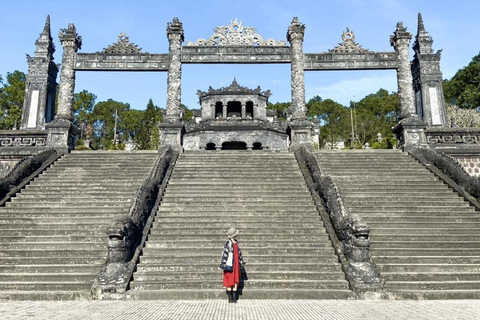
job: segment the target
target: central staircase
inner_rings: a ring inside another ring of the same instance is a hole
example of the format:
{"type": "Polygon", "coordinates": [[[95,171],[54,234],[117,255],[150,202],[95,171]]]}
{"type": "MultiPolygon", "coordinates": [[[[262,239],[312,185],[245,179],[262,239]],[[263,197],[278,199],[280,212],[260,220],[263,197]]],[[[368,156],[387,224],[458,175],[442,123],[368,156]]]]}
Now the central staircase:
{"type": "Polygon", "coordinates": [[[127,214],[138,187],[154,165],[159,153],[137,152],[133,153],[97,151],[93,152],[74,152],[64,156],[31,183],[0,210],[0,300],[23,299],[56,299],[60,300],[89,299],[93,281],[98,275],[107,253],[107,241],[106,230],[115,214],[127,214]]]}
{"type": "Polygon", "coordinates": [[[320,151],[316,153],[320,166],[331,176],[341,192],[346,207],[353,214],[357,214],[371,227],[371,255],[385,281],[385,288],[389,299],[457,299],[480,298],[480,214],[460,196],[410,156],[398,150],[352,150],[348,151],[320,151]]]}
{"type": "Polygon", "coordinates": [[[130,296],[135,299],[210,299],[226,297],[222,284],[222,271],[218,269],[228,229],[234,227],[240,230],[239,239],[249,279],[246,283],[242,298],[251,299],[339,299],[354,298],[334,251],[293,154],[284,152],[213,151],[181,154],[176,163],[175,168],[156,216],[155,221],[131,284],[130,296]]]}

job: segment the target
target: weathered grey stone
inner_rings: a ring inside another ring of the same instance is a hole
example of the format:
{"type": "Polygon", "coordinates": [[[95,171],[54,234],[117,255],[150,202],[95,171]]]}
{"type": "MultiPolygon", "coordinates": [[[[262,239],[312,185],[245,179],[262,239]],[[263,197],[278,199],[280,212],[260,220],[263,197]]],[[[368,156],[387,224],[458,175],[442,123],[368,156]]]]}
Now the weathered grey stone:
{"type": "Polygon", "coordinates": [[[305,30],[305,25],[299,22],[298,18],[294,17],[287,31],[287,39],[291,45],[291,91],[293,112],[292,119],[297,120],[302,120],[306,119],[305,94],[304,71],[304,65],[303,42],[305,30]]]}
{"type": "Polygon", "coordinates": [[[50,15],[47,18],[43,32],[40,35],[36,42],[36,50],[34,58],[27,55],[28,68],[22,116],[20,129],[44,129],[45,122],[53,120],[55,111],[56,79],[58,71],[58,66],[53,62],[55,49],[51,35],[50,26],[50,15]]]}
{"type": "Polygon", "coordinates": [[[184,36],[182,23],[176,18],[174,18],[171,23],[167,23],[167,35],[169,42],[169,59],[167,83],[167,95],[166,116],[167,120],[180,121],[182,117],[181,98],[181,74],[182,70],[181,57],[182,42],[184,41],[184,36]]]}
{"type": "Polygon", "coordinates": [[[424,120],[430,126],[445,126],[447,123],[447,117],[444,99],[443,88],[443,76],[440,67],[441,49],[434,54],[432,49],[433,39],[425,29],[423,22],[422,16],[419,12],[418,19],[418,30],[413,47],[415,54],[411,67],[413,78],[413,82],[415,93],[415,97],[416,107],[419,118],[424,120]]]}
{"type": "Polygon", "coordinates": [[[61,72],[61,77],[59,89],[58,104],[58,110],[55,118],[64,120],[73,121],[73,103],[75,83],[75,73],[74,64],[76,51],[81,48],[82,42],[81,37],[77,34],[76,29],[74,24],[69,24],[68,29],[60,29],[59,38],[63,48],[61,72]]]}
{"type": "Polygon", "coordinates": [[[391,38],[391,45],[394,47],[397,54],[397,74],[398,90],[400,102],[400,114],[399,116],[400,120],[407,118],[414,118],[418,117],[416,113],[411,70],[409,56],[409,46],[412,35],[404,26],[402,22],[399,22],[395,31],[391,38]]]}

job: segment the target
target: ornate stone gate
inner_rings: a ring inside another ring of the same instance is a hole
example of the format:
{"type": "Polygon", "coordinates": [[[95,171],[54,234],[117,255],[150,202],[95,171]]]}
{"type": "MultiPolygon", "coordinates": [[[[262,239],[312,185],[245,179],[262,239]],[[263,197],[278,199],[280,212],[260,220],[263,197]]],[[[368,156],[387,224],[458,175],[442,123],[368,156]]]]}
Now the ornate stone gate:
{"type": "Polygon", "coordinates": [[[400,22],[390,39],[395,52],[377,52],[362,48],[355,40],[355,34],[347,28],[342,36],[343,42],[326,53],[303,53],[305,26],[295,17],[287,29],[287,42],[269,38],[265,40],[253,27],[246,27],[236,19],[227,26],[216,27],[212,36],[182,45],[184,41],[184,28],[177,17],[167,24],[167,35],[169,42],[168,53],[144,53],[123,33],[119,35],[118,42],[99,52],[91,53],[79,53],[82,41],[73,24],[61,30],[59,36],[63,49],[58,111],[51,123],[51,99],[55,86],[56,67],[53,63],[53,46],[48,18],[44,31],[37,42],[36,57],[28,59],[29,64],[22,129],[48,129],[48,143],[56,148],[72,146],[75,129],[71,123],[73,116],[73,97],[75,85],[75,72],[80,71],[138,71],[167,72],[167,90],[166,119],[161,125],[161,143],[181,148],[184,125],[182,121],[181,94],[182,65],[215,63],[242,64],[289,63],[291,67],[291,86],[292,116],[288,123],[292,146],[311,143],[312,123],[306,119],[304,71],[396,69],[401,108],[400,123],[395,129],[402,144],[425,142],[423,130],[426,126],[445,126],[446,118],[440,68],[440,51],[433,55],[432,44],[433,40],[425,30],[421,16],[419,13],[414,62],[409,62],[408,51],[412,36],[400,22]]]}

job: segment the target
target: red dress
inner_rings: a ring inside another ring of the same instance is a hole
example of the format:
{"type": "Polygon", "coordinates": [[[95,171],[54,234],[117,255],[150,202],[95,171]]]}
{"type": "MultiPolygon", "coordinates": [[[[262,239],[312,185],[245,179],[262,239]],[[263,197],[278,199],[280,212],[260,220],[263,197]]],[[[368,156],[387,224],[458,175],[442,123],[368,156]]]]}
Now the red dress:
{"type": "Polygon", "coordinates": [[[233,262],[233,271],[224,271],[223,276],[223,286],[226,287],[231,287],[235,285],[236,284],[238,285],[240,281],[240,263],[238,257],[238,244],[234,241],[233,248],[234,257],[233,262]]]}

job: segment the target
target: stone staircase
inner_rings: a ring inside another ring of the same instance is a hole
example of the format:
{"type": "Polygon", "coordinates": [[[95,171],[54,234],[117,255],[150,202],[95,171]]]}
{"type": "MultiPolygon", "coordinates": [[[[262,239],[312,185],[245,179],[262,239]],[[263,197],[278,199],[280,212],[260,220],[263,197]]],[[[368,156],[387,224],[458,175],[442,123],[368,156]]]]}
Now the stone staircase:
{"type": "Polygon", "coordinates": [[[135,299],[204,299],[227,298],[222,285],[222,271],[218,269],[228,227],[234,226],[240,230],[239,239],[249,277],[241,298],[258,299],[342,299],[355,297],[349,287],[293,154],[284,152],[212,151],[184,153],[180,155],[160,206],[131,285],[130,296],[135,299]]]}
{"type": "Polygon", "coordinates": [[[63,157],[33,181],[4,207],[0,207],[0,300],[21,299],[85,299],[89,298],[92,282],[96,277],[106,256],[106,229],[114,215],[127,213],[137,188],[151,169],[159,153],[154,152],[131,152],[74,152],[63,157]]]}
{"type": "Polygon", "coordinates": [[[368,150],[362,151],[353,150],[349,151],[319,151],[316,155],[321,167],[332,177],[342,193],[347,207],[354,214],[358,214],[371,228],[371,253],[386,283],[387,296],[392,299],[455,299],[480,298],[480,214],[461,197],[409,155],[396,150],[368,150]]]}

